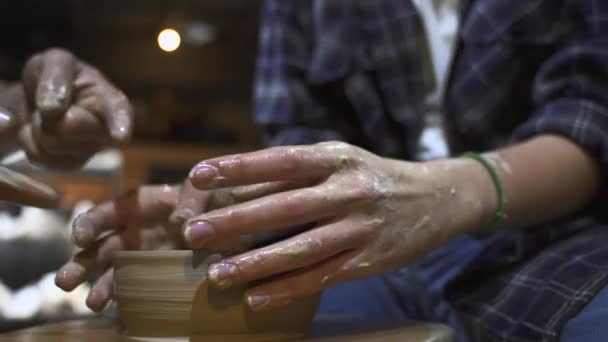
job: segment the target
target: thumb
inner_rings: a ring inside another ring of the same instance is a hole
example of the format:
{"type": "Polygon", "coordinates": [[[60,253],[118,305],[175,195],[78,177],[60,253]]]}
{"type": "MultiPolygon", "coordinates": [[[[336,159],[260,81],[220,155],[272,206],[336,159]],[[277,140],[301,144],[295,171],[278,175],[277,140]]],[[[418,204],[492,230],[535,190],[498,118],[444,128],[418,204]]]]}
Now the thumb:
{"type": "Polygon", "coordinates": [[[0,200],[10,202],[14,202],[25,205],[48,208],[57,206],[60,198],[56,191],[46,185],[28,177],[4,167],[0,166],[0,200]]]}

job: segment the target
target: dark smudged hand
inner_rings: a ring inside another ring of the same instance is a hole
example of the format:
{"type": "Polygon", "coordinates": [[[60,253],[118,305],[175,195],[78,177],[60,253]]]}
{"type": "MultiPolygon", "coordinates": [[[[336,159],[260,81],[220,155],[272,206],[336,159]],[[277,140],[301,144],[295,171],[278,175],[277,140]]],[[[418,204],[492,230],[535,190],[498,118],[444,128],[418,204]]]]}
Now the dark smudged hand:
{"type": "Polygon", "coordinates": [[[34,56],[27,61],[23,74],[23,88],[26,105],[25,113],[19,113],[21,126],[19,133],[19,139],[30,159],[46,166],[65,169],[80,167],[99,150],[109,145],[127,141],[131,137],[133,114],[132,108],[126,96],[106,79],[98,70],[79,60],[69,52],[59,49],[51,49],[34,56]]]}

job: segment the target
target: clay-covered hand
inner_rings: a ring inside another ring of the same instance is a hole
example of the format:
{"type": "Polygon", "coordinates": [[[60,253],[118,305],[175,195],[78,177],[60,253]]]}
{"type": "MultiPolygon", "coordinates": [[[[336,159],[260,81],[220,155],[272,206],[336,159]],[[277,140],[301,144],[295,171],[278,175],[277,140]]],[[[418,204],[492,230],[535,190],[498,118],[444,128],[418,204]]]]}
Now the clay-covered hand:
{"type": "Polygon", "coordinates": [[[203,248],[237,236],[277,231],[293,225],[314,224],[313,228],[279,242],[226,259],[210,266],[209,278],[220,288],[254,282],[258,284],[247,292],[247,302],[253,310],[263,310],[283,305],[297,298],[310,295],[339,282],[398,269],[452,238],[485,222],[493,202],[483,203],[487,196],[481,196],[479,191],[487,191],[492,196],[492,185],[483,168],[474,160],[456,159],[422,163],[407,162],[383,158],[339,141],[307,146],[278,147],[255,152],[218,158],[199,163],[190,173],[190,180],[197,189],[202,190],[257,184],[275,184],[317,179],[313,185],[274,193],[231,206],[210,211],[188,221],[184,233],[185,240],[192,248],[203,248]]]}
{"type": "Polygon", "coordinates": [[[75,244],[82,249],[65,265],[58,272],[56,278],[56,285],[69,292],[85,281],[91,278],[97,278],[95,283],[87,299],[87,304],[93,311],[101,311],[112,297],[113,276],[112,261],[112,255],[113,251],[167,248],[177,248],[182,245],[180,234],[175,234],[176,230],[170,227],[169,218],[175,207],[180,186],[144,186],[135,191],[127,193],[116,200],[98,205],[76,219],[72,231],[72,239],[75,244]]]}
{"type": "Polygon", "coordinates": [[[51,49],[30,57],[25,65],[22,82],[4,88],[0,97],[0,104],[8,109],[0,120],[0,127],[13,128],[16,138],[31,160],[49,167],[68,169],[80,167],[99,150],[109,145],[126,141],[131,137],[133,113],[130,103],[125,95],[107,80],[98,70],[83,62],[67,51],[60,49],[51,49]]]}
{"type": "MultiPolygon", "coordinates": [[[[312,185],[319,180],[303,178],[296,181],[281,181],[258,184],[215,189],[211,191],[202,191],[195,188],[189,180],[185,182],[181,189],[175,210],[169,220],[176,229],[176,233],[182,235],[187,227],[186,223],[200,214],[241,203],[276,193],[297,189],[312,185]]],[[[211,242],[204,247],[208,249],[225,254],[232,254],[248,250],[256,244],[276,238],[276,232],[257,232],[253,234],[237,235],[211,242]]]]}
{"type": "MultiPolygon", "coordinates": [[[[113,270],[112,265],[112,253],[121,250],[148,250],[162,248],[186,248],[180,228],[189,217],[193,217],[213,208],[219,208],[263,195],[271,191],[279,191],[291,185],[284,183],[262,187],[244,187],[240,189],[225,189],[213,191],[201,191],[193,188],[189,181],[180,186],[145,186],[124,195],[115,200],[98,205],[76,219],[73,226],[72,239],[75,244],[82,249],[57,273],[56,284],[68,292],[91,277],[98,278],[87,299],[87,305],[94,311],[101,311],[112,297],[113,270]]],[[[213,247],[218,252],[243,251],[253,240],[246,236],[238,236],[213,247]]]]}

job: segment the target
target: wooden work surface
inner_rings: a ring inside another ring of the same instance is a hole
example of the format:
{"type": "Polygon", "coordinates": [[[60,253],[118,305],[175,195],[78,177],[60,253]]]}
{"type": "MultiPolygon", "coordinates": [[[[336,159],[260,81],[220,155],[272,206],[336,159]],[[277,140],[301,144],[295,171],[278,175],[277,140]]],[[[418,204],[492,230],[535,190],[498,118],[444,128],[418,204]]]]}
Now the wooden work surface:
{"type": "Polygon", "coordinates": [[[311,336],[302,338],[291,338],[275,336],[209,336],[180,339],[169,339],[131,338],[121,334],[118,324],[108,319],[95,319],[72,321],[36,327],[3,335],[0,335],[0,342],[15,342],[19,341],[36,342],[74,342],[78,341],[95,342],[160,341],[223,342],[237,341],[242,342],[253,341],[257,342],[288,341],[316,341],[320,342],[357,341],[379,341],[448,342],[452,340],[452,334],[451,329],[443,325],[426,323],[414,323],[395,325],[367,326],[359,321],[355,321],[342,318],[319,318],[314,321],[311,336]]]}

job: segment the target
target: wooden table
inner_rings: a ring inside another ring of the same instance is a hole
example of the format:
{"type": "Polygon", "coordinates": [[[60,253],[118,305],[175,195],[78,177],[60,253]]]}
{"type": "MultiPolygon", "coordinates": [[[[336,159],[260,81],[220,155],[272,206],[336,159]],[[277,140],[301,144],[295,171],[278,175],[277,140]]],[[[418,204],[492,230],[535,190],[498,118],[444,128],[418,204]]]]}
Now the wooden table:
{"type": "Polygon", "coordinates": [[[215,336],[193,337],[189,339],[145,339],[131,338],[121,334],[117,323],[107,319],[95,319],[71,321],[36,327],[0,336],[0,342],[73,342],[80,341],[93,342],[162,341],[170,342],[177,341],[204,342],[255,342],[289,341],[346,342],[382,341],[441,342],[448,342],[452,340],[452,332],[450,328],[439,324],[425,323],[413,323],[394,325],[387,324],[375,325],[364,324],[360,321],[351,320],[343,318],[326,318],[317,318],[313,324],[311,336],[298,338],[291,338],[272,336],[215,336]]]}

